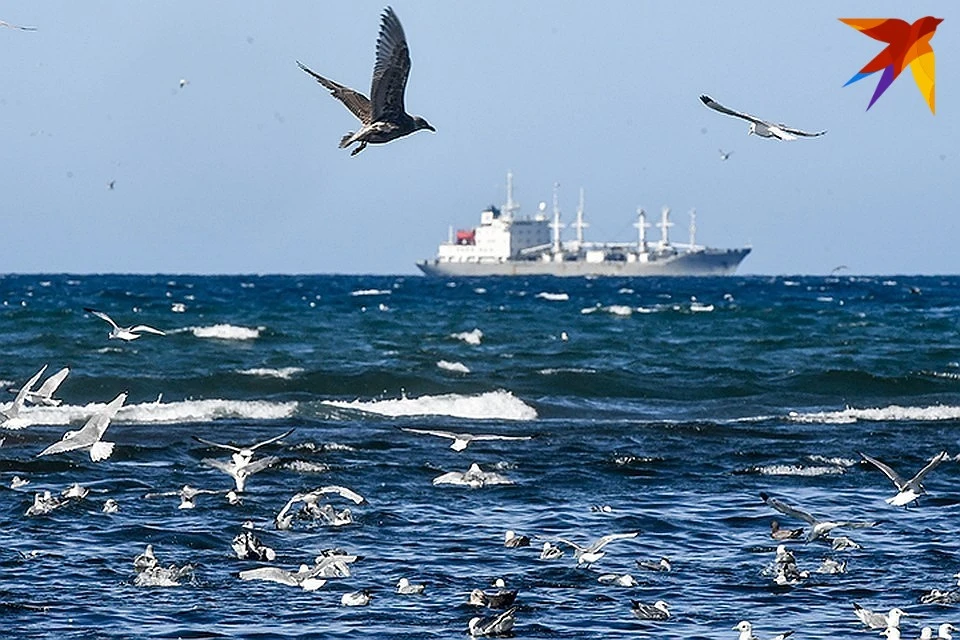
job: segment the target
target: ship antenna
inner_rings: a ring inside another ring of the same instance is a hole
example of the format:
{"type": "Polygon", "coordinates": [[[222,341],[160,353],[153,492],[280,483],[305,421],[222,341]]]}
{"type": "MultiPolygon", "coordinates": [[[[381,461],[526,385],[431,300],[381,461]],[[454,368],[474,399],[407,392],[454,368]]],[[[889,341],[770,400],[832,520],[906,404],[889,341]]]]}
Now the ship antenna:
{"type": "Polygon", "coordinates": [[[651,226],[646,221],[646,215],[644,210],[640,207],[637,208],[638,220],[633,226],[638,229],[638,252],[643,254],[648,252],[646,236],[646,229],[651,226]]]}
{"type": "Polygon", "coordinates": [[[580,197],[577,212],[577,216],[575,224],[573,225],[576,229],[577,233],[577,244],[578,250],[583,244],[584,239],[583,236],[583,229],[590,226],[589,224],[583,221],[584,207],[584,190],[581,186],[580,191],[580,197]]]}
{"type": "Polygon", "coordinates": [[[560,223],[560,211],[558,201],[559,182],[554,182],[553,199],[554,220],[550,227],[553,229],[553,248],[552,250],[554,254],[559,254],[562,248],[561,241],[561,230],[566,226],[560,223]]]}
{"type": "Polygon", "coordinates": [[[503,208],[505,215],[504,217],[508,220],[512,220],[514,216],[514,212],[520,208],[518,203],[515,202],[513,198],[513,176],[512,172],[508,172],[507,177],[507,201],[503,208]]]}
{"type": "Polygon", "coordinates": [[[659,246],[662,249],[670,246],[668,234],[669,227],[673,226],[673,223],[669,221],[670,208],[665,206],[662,210],[662,217],[661,222],[657,225],[661,231],[661,240],[659,246]]]}
{"type": "Polygon", "coordinates": [[[690,225],[689,229],[690,233],[690,249],[692,250],[696,248],[695,235],[696,237],[696,210],[694,207],[690,212],[690,225]]]}

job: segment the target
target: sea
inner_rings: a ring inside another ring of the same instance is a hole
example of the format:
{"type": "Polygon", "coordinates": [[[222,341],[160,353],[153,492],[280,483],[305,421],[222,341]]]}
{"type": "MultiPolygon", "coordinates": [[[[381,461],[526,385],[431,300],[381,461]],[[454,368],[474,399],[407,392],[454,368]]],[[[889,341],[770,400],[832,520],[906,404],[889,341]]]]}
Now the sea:
{"type": "MultiPolygon", "coordinates": [[[[958,605],[920,603],[924,593],[955,589],[960,568],[960,276],[832,276],[600,279],[509,278],[437,279],[409,276],[0,275],[0,380],[15,392],[44,365],[46,376],[69,366],[55,406],[26,406],[0,427],[0,638],[314,638],[441,639],[466,637],[470,619],[500,612],[467,604],[474,588],[493,593],[497,577],[517,592],[512,635],[520,639],[737,638],[736,624],[747,619],[760,639],[793,630],[794,638],[879,637],[856,619],[853,603],[882,612],[898,606],[910,614],[899,624],[904,638],[918,637],[921,627],[960,622],[958,605]],[[875,527],[834,529],[856,546],[836,550],[828,540],[787,540],[802,578],[778,585],[771,520],[793,529],[808,523],[765,504],[761,492],[823,520],[873,522],[875,527]],[[268,566],[295,572],[329,548],[357,555],[348,576],[331,578],[315,592],[276,582],[239,579],[242,572],[268,566]],[[38,457],[39,453],[96,414],[122,391],[129,395],[102,438],[115,444],[111,458],[93,463],[86,449],[38,457]],[[350,512],[353,522],[336,527],[291,505],[292,526],[277,530],[274,518],[295,495],[330,486],[344,486],[366,498],[361,505],[327,493],[316,502],[350,512]],[[291,434],[252,453],[277,460],[248,479],[239,505],[225,498],[235,481],[207,460],[230,463],[232,451],[196,440],[244,447],[292,430],[291,434]],[[941,450],[948,456],[923,479],[927,494],[903,508],[885,503],[897,489],[861,452],[881,460],[909,479],[941,450]],[[175,586],[141,586],[132,560],[150,544],[161,566],[191,566],[175,586]],[[246,525],[277,555],[273,561],[239,560],[230,544],[246,525]],[[76,482],[90,492],[46,514],[26,515],[38,492],[58,496],[76,482]],[[85,308],[106,312],[121,326],[145,324],[165,332],[129,341],[107,339],[110,326],[85,308]],[[442,475],[475,465],[503,483],[433,484],[442,475]],[[631,534],[603,545],[604,557],[578,566],[575,549],[612,534],[631,534]],[[451,450],[452,439],[423,430],[523,438],[475,440],[462,451],[451,450]],[[666,621],[637,619],[631,609],[663,600],[670,609],[666,621]],[[177,493],[184,484],[203,490],[192,509],[180,509],[177,493]],[[341,596],[365,589],[372,598],[366,607],[343,606],[341,596]],[[402,577],[426,587],[421,595],[399,595],[395,585],[402,577]],[[505,548],[507,530],[530,538],[530,546],[505,548]],[[545,541],[565,551],[559,560],[539,559],[545,541]],[[649,571],[639,565],[668,557],[671,571],[649,571]],[[826,557],[845,569],[842,573],[818,573],[826,557]],[[607,581],[625,573],[635,578],[632,587],[607,581]]],[[[10,410],[15,394],[5,391],[0,408],[10,410]]]]}

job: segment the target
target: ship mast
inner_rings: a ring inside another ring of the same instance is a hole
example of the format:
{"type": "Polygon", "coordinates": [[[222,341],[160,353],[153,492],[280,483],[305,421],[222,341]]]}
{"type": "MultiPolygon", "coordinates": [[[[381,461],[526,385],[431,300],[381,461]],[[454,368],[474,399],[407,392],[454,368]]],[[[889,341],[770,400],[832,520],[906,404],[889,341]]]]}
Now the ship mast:
{"type": "Polygon", "coordinates": [[[646,222],[646,215],[644,210],[640,207],[637,208],[638,220],[633,226],[638,229],[638,252],[642,254],[648,252],[646,236],[646,229],[650,227],[650,224],[646,222]]]}
{"type": "Polygon", "coordinates": [[[561,236],[561,231],[565,226],[560,221],[560,211],[558,201],[559,182],[554,183],[553,196],[553,204],[554,220],[552,224],[550,225],[553,231],[553,244],[552,251],[554,254],[558,254],[562,251],[561,236]]]}
{"type": "Polygon", "coordinates": [[[580,191],[579,205],[578,205],[576,221],[573,225],[575,227],[577,234],[577,246],[578,250],[582,247],[584,238],[583,237],[583,229],[590,226],[589,224],[583,221],[584,207],[584,190],[581,186],[580,191]]]}
{"type": "Polygon", "coordinates": [[[673,227],[673,223],[669,221],[670,208],[665,206],[662,210],[662,215],[661,222],[657,224],[661,232],[661,239],[659,245],[659,249],[664,249],[669,247],[669,236],[668,238],[669,227],[673,227]]]}
{"type": "Polygon", "coordinates": [[[696,233],[696,210],[694,207],[690,212],[690,225],[689,229],[690,235],[690,242],[689,242],[691,250],[695,249],[696,245],[695,239],[696,233]]]}
{"type": "Polygon", "coordinates": [[[508,172],[507,177],[507,200],[503,208],[504,218],[509,221],[513,221],[513,215],[515,211],[519,210],[520,207],[518,203],[513,200],[513,177],[512,172],[508,172]]]}

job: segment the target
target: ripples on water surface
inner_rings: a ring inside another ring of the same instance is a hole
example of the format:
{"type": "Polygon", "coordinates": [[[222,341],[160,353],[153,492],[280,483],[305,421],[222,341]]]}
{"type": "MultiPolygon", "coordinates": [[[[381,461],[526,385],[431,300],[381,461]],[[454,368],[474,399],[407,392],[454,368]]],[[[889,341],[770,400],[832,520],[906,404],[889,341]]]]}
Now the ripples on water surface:
{"type": "Polygon", "coordinates": [[[466,604],[468,592],[501,576],[520,591],[515,635],[522,638],[737,637],[730,627],[747,617],[762,638],[792,627],[798,638],[872,634],[857,626],[851,602],[883,610],[899,605],[915,616],[903,620],[904,637],[916,637],[918,626],[960,621],[957,607],[917,604],[930,588],[948,589],[959,566],[957,462],[950,458],[928,476],[920,508],[898,509],[884,504],[894,488],[878,471],[857,461],[864,450],[910,476],[940,449],[956,457],[960,409],[959,278],[758,278],[614,280],[430,280],[412,277],[55,276],[0,277],[0,379],[17,387],[44,364],[72,369],[60,392],[62,408],[28,408],[0,447],[0,619],[12,638],[348,638],[461,638],[475,610],[466,604]],[[801,526],[760,502],[760,490],[826,517],[881,519],[878,528],[847,531],[864,549],[835,553],[822,543],[793,544],[800,569],[816,569],[824,556],[848,560],[847,574],[814,576],[801,585],[779,587],[763,571],[774,559],[769,520],[801,526]],[[239,581],[237,573],[260,564],[234,558],[229,542],[247,519],[263,529],[258,535],[279,553],[275,564],[292,570],[332,546],[362,555],[350,578],[334,579],[313,594],[275,583],[239,581]],[[242,506],[231,506],[220,496],[200,495],[194,510],[179,510],[177,497],[143,499],[143,494],[194,486],[225,491],[233,482],[200,460],[228,456],[192,440],[193,434],[221,442],[253,443],[292,428],[293,435],[259,453],[278,455],[281,463],[251,478],[242,506]],[[272,519],[294,492],[340,483],[365,495],[370,503],[352,507],[356,523],[339,529],[299,525],[288,531],[273,530],[272,519]],[[106,434],[117,446],[111,459],[95,465],[82,451],[37,459],[39,452],[124,389],[130,398],[106,434]],[[504,531],[585,541],[613,532],[643,531],[637,539],[614,542],[594,568],[574,568],[570,549],[559,562],[539,561],[537,548],[504,549],[504,531]],[[132,558],[152,542],[161,563],[195,563],[195,579],[175,588],[135,588],[132,558]],[[510,477],[516,484],[472,489],[431,484],[443,471],[465,471],[472,461],[510,477]],[[61,491],[75,481],[92,488],[88,498],[47,516],[23,517],[37,490],[61,491]],[[402,427],[536,436],[531,442],[474,442],[459,454],[444,439],[399,431],[402,427]],[[146,323],[169,332],[129,343],[107,342],[107,324],[82,312],[84,305],[105,310],[121,324],[146,323]],[[669,602],[674,618],[661,624],[634,619],[629,599],[669,602]],[[339,606],[343,592],[371,588],[374,600],[366,609],[339,606]],[[655,574],[638,570],[634,561],[670,556],[675,571],[655,574]],[[398,596],[393,587],[404,576],[427,585],[427,596],[398,596]],[[598,575],[632,572],[640,587],[601,586],[598,575]],[[107,497],[119,501],[119,513],[100,513],[107,497]],[[31,481],[23,489],[8,489],[15,474],[31,481]]]}

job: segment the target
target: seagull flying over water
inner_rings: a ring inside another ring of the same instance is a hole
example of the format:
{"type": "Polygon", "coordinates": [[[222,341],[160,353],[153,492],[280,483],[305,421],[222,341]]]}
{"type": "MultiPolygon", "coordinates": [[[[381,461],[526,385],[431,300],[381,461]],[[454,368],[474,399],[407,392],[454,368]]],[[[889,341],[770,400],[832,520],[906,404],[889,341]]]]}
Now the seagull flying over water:
{"type": "Polygon", "coordinates": [[[616,540],[634,538],[640,535],[638,531],[628,533],[610,534],[602,537],[585,546],[576,543],[562,538],[557,538],[557,540],[569,545],[574,548],[574,556],[577,561],[578,565],[585,564],[593,564],[602,558],[607,553],[601,550],[610,543],[616,540]]]}
{"type": "Polygon", "coordinates": [[[838,527],[861,528],[876,526],[877,522],[830,521],[823,521],[819,520],[807,512],[787,504],[780,500],[761,491],[760,496],[767,505],[786,515],[805,521],[810,527],[806,537],[807,542],[820,538],[828,538],[829,532],[838,527]]]}
{"type": "Polygon", "coordinates": [[[827,131],[810,132],[788,127],[783,124],[775,124],[745,113],[739,112],[724,106],[705,94],[700,96],[700,100],[708,107],[721,113],[746,120],[750,122],[749,134],[754,134],[761,137],[774,138],[783,141],[795,140],[798,136],[807,137],[815,137],[824,135],[827,131]]]}
{"type": "Polygon", "coordinates": [[[111,421],[116,415],[127,398],[127,392],[121,392],[118,396],[97,413],[90,418],[80,430],[66,432],[61,440],[48,447],[38,454],[40,456],[67,452],[89,447],[91,460],[95,462],[105,460],[111,456],[114,448],[114,443],[101,441],[111,421]]]}
{"type": "Polygon", "coordinates": [[[233,451],[230,462],[207,458],[202,459],[204,463],[229,475],[234,479],[237,492],[242,493],[245,489],[245,483],[248,477],[269,467],[279,461],[279,457],[269,456],[253,461],[254,452],[259,448],[278,441],[291,434],[295,429],[290,429],[282,434],[252,445],[243,447],[227,444],[221,444],[201,438],[193,435],[194,440],[207,445],[233,451]]]}
{"type": "Polygon", "coordinates": [[[32,388],[43,374],[48,366],[46,364],[24,384],[17,393],[13,402],[10,407],[0,413],[10,421],[18,417],[21,410],[24,406],[27,398],[31,392],[32,388]]]}
{"type": "Polygon", "coordinates": [[[234,452],[232,455],[233,462],[238,466],[249,463],[257,449],[283,439],[295,431],[294,427],[279,435],[257,443],[247,446],[240,446],[229,444],[223,444],[204,439],[198,436],[193,436],[193,439],[203,444],[234,452]]]}
{"type": "Polygon", "coordinates": [[[926,475],[940,464],[947,456],[946,451],[942,451],[936,455],[914,476],[907,481],[888,465],[866,454],[860,452],[861,457],[878,468],[892,481],[898,490],[898,494],[884,501],[895,506],[903,506],[918,499],[922,495],[926,493],[921,481],[926,475]]]}
{"type": "Polygon", "coordinates": [[[69,374],[70,370],[67,366],[60,370],[46,379],[36,391],[28,390],[24,400],[36,405],[53,406],[59,406],[63,403],[61,399],[57,399],[52,397],[62,383],[69,374]]]}
{"type": "Polygon", "coordinates": [[[399,429],[406,432],[448,438],[453,440],[450,448],[457,452],[465,450],[470,443],[474,441],[491,440],[506,440],[510,441],[527,440],[532,439],[532,436],[512,436],[493,434],[481,434],[459,433],[448,431],[401,427],[399,429]]]}
{"type": "Polygon", "coordinates": [[[108,336],[109,339],[120,339],[126,341],[138,339],[142,333],[149,333],[164,336],[165,332],[146,325],[136,325],[124,328],[119,326],[110,316],[103,312],[87,307],[83,310],[105,321],[110,324],[112,328],[108,336]]]}
{"type": "MultiPolygon", "coordinates": [[[[294,515],[289,512],[296,503],[304,502],[303,510],[312,517],[319,517],[329,520],[329,512],[325,511],[317,503],[323,496],[335,494],[351,501],[358,505],[366,502],[366,498],[346,487],[335,485],[328,485],[309,492],[295,494],[284,506],[275,518],[275,527],[280,530],[286,530],[290,528],[294,515]]],[[[341,523],[338,519],[330,522],[335,525],[341,523]]],[[[349,510],[346,510],[346,516],[349,517],[349,510]]],[[[339,514],[333,514],[334,518],[339,514]]]]}
{"type": "Polygon", "coordinates": [[[422,129],[435,130],[424,118],[406,113],[404,103],[404,93],[411,66],[408,45],[400,22],[392,8],[387,7],[383,13],[376,51],[376,61],[372,77],[370,98],[354,90],[319,75],[298,61],[298,67],[312,76],[359,119],[362,125],[358,131],[346,133],[342,138],[338,147],[345,148],[358,141],[358,146],[352,150],[351,157],[364,149],[368,143],[373,144],[385,143],[410,134],[422,129]]]}

